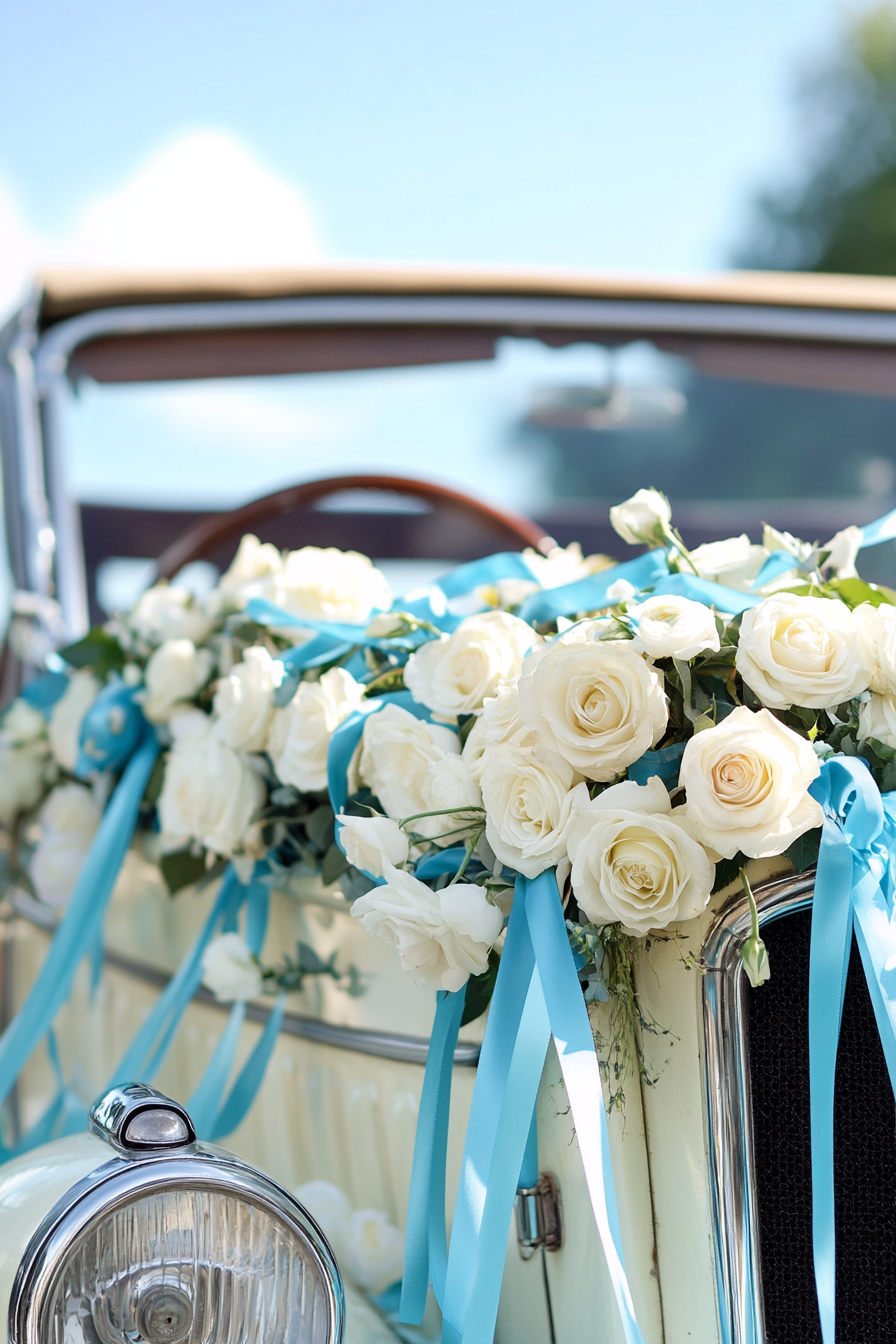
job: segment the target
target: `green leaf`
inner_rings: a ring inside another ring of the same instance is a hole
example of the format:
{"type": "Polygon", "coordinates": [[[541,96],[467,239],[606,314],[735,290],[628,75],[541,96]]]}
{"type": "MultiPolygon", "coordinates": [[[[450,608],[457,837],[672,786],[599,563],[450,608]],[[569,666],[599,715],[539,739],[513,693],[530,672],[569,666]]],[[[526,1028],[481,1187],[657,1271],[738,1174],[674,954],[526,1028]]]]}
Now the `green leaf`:
{"type": "Polygon", "coordinates": [[[474,1021],[485,1012],[491,1000],[500,963],[500,956],[491,950],[487,970],[479,975],[470,977],[467,983],[464,1008],[461,1020],[461,1027],[474,1021]]]}
{"type": "Polygon", "coordinates": [[[816,828],[799,837],[795,842],[784,851],[784,856],[792,863],[796,873],[803,873],[817,863],[821,837],[821,828],[816,828]]]}
{"type": "Polygon", "coordinates": [[[323,858],[321,869],[322,878],[325,885],[329,885],[336,881],[350,866],[344,854],[334,842],[327,850],[323,858]]]}
{"type": "Polygon", "coordinates": [[[125,655],[118,641],[102,627],[94,627],[83,639],[59,650],[60,656],[73,668],[90,668],[103,678],[113,671],[120,671],[125,661],[125,655]]]}
{"type": "Polygon", "coordinates": [[[325,853],[334,843],[334,811],[328,804],[323,804],[314,809],[305,819],[304,823],[308,836],[321,852],[325,853]]]}
{"type": "Polygon", "coordinates": [[[852,578],[836,579],[830,580],[828,587],[834,589],[843,602],[853,609],[864,603],[869,603],[875,607],[886,604],[893,605],[893,598],[887,595],[887,591],[871,585],[857,577],[852,578]]]}
{"type": "Polygon", "coordinates": [[[160,870],[171,895],[196,882],[206,874],[206,864],[204,852],[197,855],[188,849],[163,854],[160,863],[160,870]]]}

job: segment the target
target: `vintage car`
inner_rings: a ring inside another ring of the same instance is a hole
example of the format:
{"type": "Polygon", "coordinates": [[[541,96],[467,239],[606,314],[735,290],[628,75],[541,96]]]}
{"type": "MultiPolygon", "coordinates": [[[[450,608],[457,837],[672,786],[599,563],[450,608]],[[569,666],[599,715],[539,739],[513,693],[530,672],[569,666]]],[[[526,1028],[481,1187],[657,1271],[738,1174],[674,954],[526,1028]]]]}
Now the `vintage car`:
{"type": "MultiPolygon", "coordinates": [[[[245,532],[282,546],[333,545],[366,552],[409,587],[459,562],[502,551],[580,541],[586,552],[620,552],[606,508],[644,484],[665,489],[689,545],[760,529],[764,521],[815,541],[881,514],[896,498],[896,281],[745,273],[697,281],[324,269],[297,273],[169,276],[48,274],[0,337],[0,430],[11,621],[3,662],[3,700],[113,608],[112,579],[172,577],[197,564],[225,569],[245,532]],[[228,457],[214,442],[235,427],[197,428],[215,380],[294,398],[295,451],[268,461],[243,410],[244,466],[223,512],[228,457]],[[201,391],[175,429],[160,411],[192,383],[201,391]],[[303,483],[270,492],[288,470],[303,483]]],[[[740,884],[729,885],[674,938],[652,940],[636,966],[643,1023],[643,1068],[631,1070],[608,1113],[626,1264],[639,1322],[647,1344],[806,1344],[820,1338],[811,1256],[806,985],[813,876],[768,859],[754,868],[757,903],[774,970],[770,983],[750,992],[739,956],[751,919],[740,884]]],[[[291,997],[262,1086],[227,1147],[290,1191],[323,1179],[403,1227],[433,999],[402,976],[392,950],[359,928],[339,887],[309,878],[274,896],[266,946],[305,946],[354,970],[365,992],[352,995],[337,978],[315,977],[291,997]]],[[[36,1050],[6,1102],[4,1146],[12,1150],[57,1092],[57,1069],[84,1106],[100,1094],[148,1011],[174,975],[215,894],[211,887],[170,897],[152,864],[134,859],[115,891],[100,946],[85,962],[55,1023],[59,1062],[36,1050]]],[[[510,1233],[495,1339],[506,1344],[574,1344],[625,1339],[608,1281],[556,1055],[549,1052],[538,1098],[538,1169],[548,1175],[510,1233]]],[[[837,1086],[838,1291],[842,1339],[891,1342],[896,1311],[896,1160],[893,1100],[864,982],[851,968],[837,1086]]],[[[46,955],[59,913],[16,884],[6,884],[2,973],[3,1019],[11,1021],[46,955]]],[[[154,1083],[181,1104],[188,1100],[223,1034],[228,1009],[202,988],[189,1005],[154,1083]]],[[[422,1328],[397,1325],[392,1310],[347,1282],[348,1341],[437,1338],[438,1314],[431,1303],[422,1328]]],[[[482,1018],[462,1029],[455,1056],[447,1189],[454,1191],[483,1030],[482,1018]]],[[[271,1015],[269,998],[248,1004],[238,1060],[246,1059],[271,1015]]],[[[870,554],[862,576],[886,584],[896,576],[892,543],[870,554]]],[[[605,1038],[607,1005],[591,1008],[598,1052],[605,1038]]]]}

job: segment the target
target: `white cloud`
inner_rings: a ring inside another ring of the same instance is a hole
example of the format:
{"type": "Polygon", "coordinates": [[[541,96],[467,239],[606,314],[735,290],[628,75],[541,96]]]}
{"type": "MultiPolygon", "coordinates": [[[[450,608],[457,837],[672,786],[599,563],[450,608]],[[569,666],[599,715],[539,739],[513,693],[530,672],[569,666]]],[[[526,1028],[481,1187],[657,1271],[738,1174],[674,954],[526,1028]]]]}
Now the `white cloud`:
{"type": "Polygon", "coordinates": [[[0,312],[7,310],[23,291],[29,275],[42,266],[73,266],[154,269],[289,266],[317,261],[322,253],[309,206],[299,190],[258,162],[245,146],[222,132],[193,132],[178,138],[146,161],[122,186],[90,203],[64,232],[47,236],[29,228],[13,192],[0,181],[0,312]]]}

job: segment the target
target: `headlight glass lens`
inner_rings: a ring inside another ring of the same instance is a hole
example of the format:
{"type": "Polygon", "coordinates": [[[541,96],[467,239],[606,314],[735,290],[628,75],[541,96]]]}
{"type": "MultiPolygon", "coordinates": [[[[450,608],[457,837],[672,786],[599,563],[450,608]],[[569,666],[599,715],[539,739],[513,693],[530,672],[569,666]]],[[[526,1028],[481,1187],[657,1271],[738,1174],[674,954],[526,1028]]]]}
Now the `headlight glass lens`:
{"type": "Polygon", "coordinates": [[[327,1344],[330,1321],[329,1296],[322,1271],[309,1243],[273,1214],[239,1196],[215,1190],[177,1188],[149,1193],[106,1214],[75,1242],[53,1288],[41,1332],[41,1344],[327,1344]]]}

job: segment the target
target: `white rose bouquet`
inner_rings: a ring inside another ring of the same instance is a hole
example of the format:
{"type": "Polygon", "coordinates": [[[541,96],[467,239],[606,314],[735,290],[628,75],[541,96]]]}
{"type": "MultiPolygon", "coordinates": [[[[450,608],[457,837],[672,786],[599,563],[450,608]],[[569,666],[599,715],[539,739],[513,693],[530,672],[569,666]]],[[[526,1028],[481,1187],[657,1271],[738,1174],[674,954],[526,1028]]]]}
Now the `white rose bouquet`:
{"type": "MultiPolygon", "coordinates": [[[[395,599],[383,574],[363,555],[308,547],[285,554],[248,536],[213,592],[201,600],[176,584],[156,584],[133,608],[59,654],[55,670],[33,681],[7,711],[0,728],[0,821],[9,831],[13,872],[40,899],[64,907],[89,850],[111,787],[143,732],[154,733],[162,750],[145,792],[137,828],[172,891],[217,877],[228,864],[245,883],[254,872],[281,889],[309,871],[340,887],[364,929],[395,946],[402,966],[420,986],[467,994],[466,1020],[487,1007],[514,882],[554,870],[586,996],[605,997],[630,984],[632,942],[695,918],[751,858],[784,855],[800,870],[812,863],[823,812],[811,791],[825,754],[863,756],[882,791],[896,786],[896,595],[856,577],[854,540],[845,569],[839,539],[822,549],[769,529],[761,545],[741,536],[688,551],[659,492],[644,489],[610,514],[624,541],[649,547],[638,559],[618,566],[573,547],[492,570],[487,559],[410,601],[395,599]]],[[[357,977],[305,952],[269,967],[231,931],[205,957],[207,984],[229,1000],[300,985],[305,974],[327,974],[357,993],[357,977]]]]}

